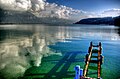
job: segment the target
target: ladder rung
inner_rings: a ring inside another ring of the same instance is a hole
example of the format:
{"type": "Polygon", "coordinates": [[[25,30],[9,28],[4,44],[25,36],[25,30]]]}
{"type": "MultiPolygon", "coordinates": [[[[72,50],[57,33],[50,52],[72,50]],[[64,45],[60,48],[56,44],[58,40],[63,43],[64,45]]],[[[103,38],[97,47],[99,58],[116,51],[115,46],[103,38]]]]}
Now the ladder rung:
{"type": "Polygon", "coordinates": [[[93,53],[98,53],[98,50],[97,49],[93,49],[92,52],[93,53]]]}
{"type": "Polygon", "coordinates": [[[92,56],[92,58],[98,58],[98,56],[92,56]]]}
{"type": "Polygon", "coordinates": [[[96,63],[97,65],[98,61],[99,60],[90,60],[90,63],[96,63]]]}
{"type": "Polygon", "coordinates": [[[99,47],[99,45],[93,45],[93,47],[99,47]]]}

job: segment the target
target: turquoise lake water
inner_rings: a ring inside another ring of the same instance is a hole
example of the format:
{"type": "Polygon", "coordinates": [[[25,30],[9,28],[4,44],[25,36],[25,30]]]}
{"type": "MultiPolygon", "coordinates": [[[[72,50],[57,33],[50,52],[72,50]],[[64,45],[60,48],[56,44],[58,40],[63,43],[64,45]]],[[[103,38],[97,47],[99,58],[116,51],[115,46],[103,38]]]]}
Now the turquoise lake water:
{"type": "MultiPolygon", "coordinates": [[[[102,75],[103,79],[119,79],[120,77],[120,28],[115,26],[99,25],[79,25],[61,26],[57,26],[39,25],[0,25],[0,51],[2,51],[3,45],[6,46],[7,46],[12,43],[14,46],[20,42],[18,41],[27,42],[29,41],[25,41],[29,39],[31,40],[32,37],[37,34],[41,35],[40,37],[45,39],[45,43],[49,43],[48,47],[52,48],[57,51],[63,52],[80,51],[85,52],[81,54],[84,55],[86,55],[89,45],[89,44],[91,41],[95,44],[96,44],[101,41],[103,50],[102,50],[104,58],[104,63],[102,66],[102,75]],[[50,41],[47,41],[48,40],[50,41]],[[52,44],[53,43],[55,44],[52,44]]],[[[7,61],[3,59],[2,61],[1,59],[1,63],[7,61]]],[[[2,52],[0,52],[1,58],[2,56],[2,52]]],[[[0,65],[1,67],[0,71],[2,69],[2,65],[0,65]]],[[[5,71],[5,68],[4,69],[5,71]]]]}

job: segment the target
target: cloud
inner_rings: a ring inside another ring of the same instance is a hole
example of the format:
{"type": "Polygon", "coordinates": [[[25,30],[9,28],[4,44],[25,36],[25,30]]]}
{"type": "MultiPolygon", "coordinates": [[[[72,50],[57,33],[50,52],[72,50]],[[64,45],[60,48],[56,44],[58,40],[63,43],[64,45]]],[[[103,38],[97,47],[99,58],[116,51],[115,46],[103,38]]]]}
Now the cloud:
{"type": "Polygon", "coordinates": [[[31,7],[32,5],[31,10],[36,11],[40,11],[44,9],[45,1],[43,0],[31,0],[31,7]]]}
{"type": "Polygon", "coordinates": [[[65,5],[59,5],[55,3],[49,3],[45,0],[0,0],[0,7],[7,10],[23,11],[27,11],[30,12],[36,16],[44,19],[45,18],[54,18],[54,19],[56,18],[70,20],[73,22],[77,21],[81,19],[88,18],[103,17],[109,17],[113,16],[112,17],[120,15],[120,9],[110,9],[105,11],[101,13],[97,13],[84,11],[82,10],[76,10],[72,8],[64,6],[65,5]]]}
{"type": "Polygon", "coordinates": [[[58,5],[55,3],[49,3],[43,0],[0,0],[0,7],[7,10],[23,11],[28,11],[35,15],[35,16],[40,17],[44,17],[42,18],[47,17],[53,17],[63,19],[70,19],[72,16],[77,14],[78,12],[79,14],[79,10],[75,10],[69,7],[64,6],[62,5],[58,5]]]}
{"type": "Polygon", "coordinates": [[[78,15],[74,17],[78,17],[75,19],[80,18],[78,19],[91,18],[95,18],[108,17],[113,17],[120,16],[120,9],[108,9],[110,10],[106,10],[100,13],[92,12],[82,11],[81,9],[80,13],[76,14],[78,15]]]}
{"type": "Polygon", "coordinates": [[[71,16],[75,14],[79,13],[79,10],[75,10],[69,7],[67,7],[62,5],[58,5],[54,3],[48,3],[46,2],[44,10],[39,13],[38,16],[41,17],[52,17],[66,19],[70,19],[71,16]]]}
{"type": "Polygon", "coordinates": [[[0,0],[0,7],[7,10],[11,10],[22,11],[29,11],[27,10],[39,11],[45,8],[44,7],[45,2],[42,0],[0,0]]]}
{"type": "Polygon", "coordinates": [[[113,8],[115,9],[110,9],[105,11],[100,14],[101,16],[106,17],[110,17],[108,16],[112,17],[119,16],[120,14],[120,9],[117,9],[113,8]]]}

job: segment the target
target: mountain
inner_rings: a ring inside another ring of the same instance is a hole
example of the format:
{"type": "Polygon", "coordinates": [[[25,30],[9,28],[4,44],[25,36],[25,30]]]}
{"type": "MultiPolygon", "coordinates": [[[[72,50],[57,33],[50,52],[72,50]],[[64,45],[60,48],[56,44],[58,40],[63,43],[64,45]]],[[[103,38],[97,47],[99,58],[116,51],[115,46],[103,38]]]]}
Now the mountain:
{"type": "Polygon", "coordinates": [[[116,26],[120,26],[120,16],[114,18],[114,23],[116,26]]]}
{"type": "Polygon", "coordinates": [[[109,17],[97,18],[89,18],[83,19],[75,23],[76,24],[100,24],[113,25],[120,26],[120,16],[116,17],[112,18],[114,17],[109,17]]]}
{"type": "Polygon", "coordinates": [[[111,25],[114,24],[114,21],[112,17],[106,17],[104,18],[91,18],[83,19],[78,22],[75,23],[77,24],[107,24],[111,25]]]}
{"type": "Polygon", "coordinates": [[[27,12],[12,11],[0,9],[0,24],[57,24],[61,25],[64,24],[70,24],[73,22],[71,20],[58,18],[54,17],[38,17],[33,14],[32,13],[27,11],[27,12]]]}

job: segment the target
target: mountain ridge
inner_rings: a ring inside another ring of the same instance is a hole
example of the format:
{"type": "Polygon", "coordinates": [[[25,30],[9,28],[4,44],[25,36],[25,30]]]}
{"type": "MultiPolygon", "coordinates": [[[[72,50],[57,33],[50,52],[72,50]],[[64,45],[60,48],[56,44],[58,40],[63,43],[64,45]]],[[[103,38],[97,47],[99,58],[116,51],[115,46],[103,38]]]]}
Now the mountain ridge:
{"type": "Polygon", "coordinates": [[[86,18],[79,21],[74,24],[96,24],[94,25],[99,24],[112,25],[120,26],[120,16],[116,16],[118,17],[109,17],[95,18],[86,18]]]}
{"type": "Polygon", "coordinates": [[[56,25],[60,24],[58,25],[68,24],[72,24],[72,20],[65,19],[53,17],[38,17],[36,16],[30,12],[26,11],[26,12],[12,11],[0,9],[0,24],[58,24],[56,25]]]}

